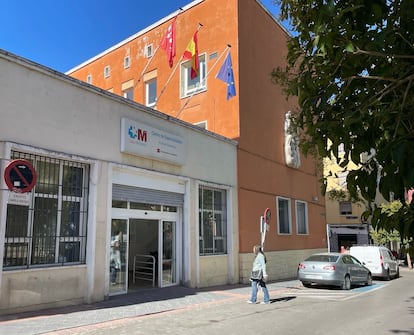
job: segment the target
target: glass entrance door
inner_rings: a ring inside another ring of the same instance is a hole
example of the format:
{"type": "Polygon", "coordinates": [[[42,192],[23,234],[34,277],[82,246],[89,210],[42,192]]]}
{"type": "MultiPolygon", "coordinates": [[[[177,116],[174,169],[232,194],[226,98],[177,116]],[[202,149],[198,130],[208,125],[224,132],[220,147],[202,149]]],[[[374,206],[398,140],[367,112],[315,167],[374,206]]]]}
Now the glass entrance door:
{"type": "Polygon", "coordinates": [[[162,249],[161,270],[161,283],[160,283],[162,287],[171,285],[177,283],[176,273],[177,275],[176,246],[176,222],[172,221],[162,221],[162,232],[161,241],[162,249]]]}
{"type": "Polygon", "coordinates": [[[110,286],[109,290],[110,294],[119,293],[125,293],[127,290],[128,281],[127,270],[128,259],[127,255],[128,245],[128,229],[127,220],[123,219],[112,219],[111,224],[111,231],[110,254],[110,286]]]}

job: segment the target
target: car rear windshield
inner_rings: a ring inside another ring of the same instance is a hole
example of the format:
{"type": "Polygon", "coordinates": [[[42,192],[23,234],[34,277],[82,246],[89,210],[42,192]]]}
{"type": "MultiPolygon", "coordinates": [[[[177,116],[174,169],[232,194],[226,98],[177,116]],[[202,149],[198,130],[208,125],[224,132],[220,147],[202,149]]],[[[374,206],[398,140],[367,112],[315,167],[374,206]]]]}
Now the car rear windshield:
{"type": "Polygon", "coordinates": [[[335,262],[337,261],[339,256],[333,255],[312,255],[306,259],[306,261],[323,262],[335,262]]]}

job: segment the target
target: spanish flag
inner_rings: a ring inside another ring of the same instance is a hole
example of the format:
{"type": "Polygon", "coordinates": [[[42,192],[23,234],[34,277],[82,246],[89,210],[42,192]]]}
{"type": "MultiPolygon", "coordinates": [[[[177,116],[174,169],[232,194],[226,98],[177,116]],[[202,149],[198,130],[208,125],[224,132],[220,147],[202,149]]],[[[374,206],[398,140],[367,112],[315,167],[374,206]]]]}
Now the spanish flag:
{"type": "Polygon", "coordinates": [[[197,31],[196,31],[187,46],[186,50],[184,51],[183,58],[185,60],[190,60],[192,61],[191,72],[190,76],[192,80],[198,76],[199,68],[198,47],[197,35],[197,31]]]}

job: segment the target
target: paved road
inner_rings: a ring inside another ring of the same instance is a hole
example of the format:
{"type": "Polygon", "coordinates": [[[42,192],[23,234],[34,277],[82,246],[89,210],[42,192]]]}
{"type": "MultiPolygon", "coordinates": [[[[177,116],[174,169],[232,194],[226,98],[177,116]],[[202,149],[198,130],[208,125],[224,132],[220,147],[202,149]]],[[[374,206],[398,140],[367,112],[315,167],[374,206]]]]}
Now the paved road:
{"type": "Polygon", "coordinates": [[[147,334],[152,332],[167,334],[204,334],[217,332],[240,335],[256,331],[254,320],[258,315],[272,319],[271,313],[277,312],[278,318],[289,311],[291,315],[293,306],[299,310],[305,300],[326,301],[338,302],[354,299],[371,292],[386,287],[390,282],[379,282],[375,281],[373,286],[356,288],[349,291],[345,291],[333,289],[323,289],[305,288],[296,280],[273,283],[268,284],[272,305],[250,305],[245,302],[250,296],[250,287],[245,285],[229,286],[199,290],[181,287],[173,287],[161,289],[154,289],[127,295],[113,297],[107,301],[90,305],[75,306],[31,313],[26,313],[0,317],[0,334],[14,335],[51,334],[59,335],[78,334],[98,335],[147,334]]]}

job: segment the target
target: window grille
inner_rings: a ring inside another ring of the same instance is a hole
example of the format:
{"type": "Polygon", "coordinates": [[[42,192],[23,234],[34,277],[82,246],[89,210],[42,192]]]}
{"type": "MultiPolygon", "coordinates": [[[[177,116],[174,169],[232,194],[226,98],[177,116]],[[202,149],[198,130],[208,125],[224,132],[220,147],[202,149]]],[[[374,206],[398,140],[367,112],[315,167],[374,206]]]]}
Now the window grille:
{"type": "Polygon", "coordinates": [[[11,159],[24,159],[32,163],[37,173],[37,180],[35,188],[29,193],[29,206],[9,204],[7,206],[3,267],[8,268],[22,267],[26,268],[55,265],[80,264],[85,263],[86,251],[89,185],[89,165],[77,162],[27,153],[12,151],[11,159]]]}
{"type": "Polygon", "coordinates": [[[204,186],[200,186],[199,191],[199,241],[200,255],[225,254],[227,253],[227,214],[226,191],[221,189],[213,188],[204,186]]]}

